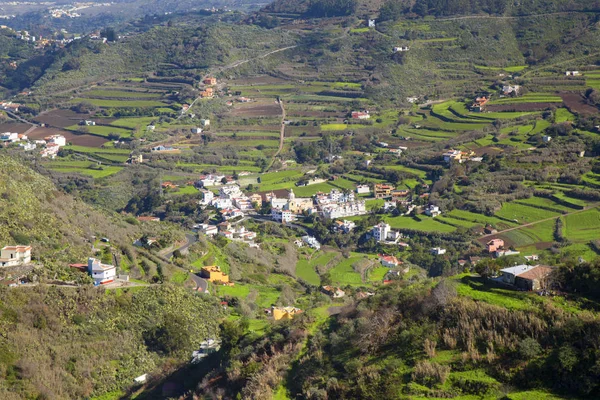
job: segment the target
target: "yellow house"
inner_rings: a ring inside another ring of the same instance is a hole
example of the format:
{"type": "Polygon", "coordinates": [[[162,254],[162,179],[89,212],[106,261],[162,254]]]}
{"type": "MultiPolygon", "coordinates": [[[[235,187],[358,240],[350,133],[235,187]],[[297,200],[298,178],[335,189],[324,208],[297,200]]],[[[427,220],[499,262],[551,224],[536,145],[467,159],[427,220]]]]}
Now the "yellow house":
{"type": "Polygon", "coordinates": [[[289,320],[293,319],[294,315],[301,313],[303,311],[299,309],[294,307],[277,307],[273,306],[272,309],[272,313],[274,320],[289,320]]]}
{"type": "Polygon", "coordinates": [[[250,201],[252,204],[256,203],[259,208],[262,207],[262,196],[259,194],[254,194],[249,197],[250,201]]]}
{"type": "Polygon", "coordinates": [[[211,282],[229,283],[229,276],[221,271],[220,266],[207,266],[202,268],[201,272],[201,276],[211,282]]]}

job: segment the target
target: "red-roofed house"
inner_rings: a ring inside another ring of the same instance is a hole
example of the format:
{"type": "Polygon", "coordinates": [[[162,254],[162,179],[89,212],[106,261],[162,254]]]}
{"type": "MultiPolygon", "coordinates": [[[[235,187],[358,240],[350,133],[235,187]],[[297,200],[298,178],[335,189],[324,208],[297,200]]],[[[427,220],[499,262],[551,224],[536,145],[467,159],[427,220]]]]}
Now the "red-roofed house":
{"type": "Polygon", "coordinates": [[[393,268],[397,267],[397,266],[402,264],[402,261],[398,260],[395,256],[391,256],[380,254],[379,256],[379,260],[384,267],[393,268]]]}

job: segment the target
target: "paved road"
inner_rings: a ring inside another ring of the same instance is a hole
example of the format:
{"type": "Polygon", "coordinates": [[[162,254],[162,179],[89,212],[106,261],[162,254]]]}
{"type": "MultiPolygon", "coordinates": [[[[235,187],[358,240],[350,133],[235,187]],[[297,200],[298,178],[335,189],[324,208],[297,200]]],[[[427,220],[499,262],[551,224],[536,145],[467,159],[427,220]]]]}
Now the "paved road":
{"type": "Polygon", "coordinates": [[[182,251],[186,250],[192,245],[198,241],[197,235],[191,234],[186,234],[186,243],[183,245],[179,247],[174,249],[170,252],[167,253],[162,256],[163,257],[167,259],[172,259],[173,255],[176,250],[182,251]]]}
{"type": "MultiPolygon", "coordinates": [[[[164,255],[164,258],[168,259],[172,258],[174,251],[178,250],[181,251],[187,250],[189,247],[198,241],[198,238],[196,234],[186,234],[186,244],[183,245],[164,255]]],[[[190,273],[190,278],[194,281],[196,285],[196,289],[200,288],[202,292],[207,292],[208,282],[204,279],[194,273],[190,273]]]]}
{"type": "Polygon", "coordinates": [[[208,283],[207,281],[196,274],[191,274],[190,276],[192,280],[196,283],[196,289],[202,289],[199,291],[203,292],[207,293],[208,283]]]}

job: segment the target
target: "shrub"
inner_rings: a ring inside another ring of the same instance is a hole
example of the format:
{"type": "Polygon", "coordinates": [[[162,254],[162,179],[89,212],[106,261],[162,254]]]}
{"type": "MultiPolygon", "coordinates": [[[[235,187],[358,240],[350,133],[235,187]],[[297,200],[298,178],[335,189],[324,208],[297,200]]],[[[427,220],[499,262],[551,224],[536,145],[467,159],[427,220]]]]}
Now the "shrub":
{"type": "Polygon", "coordinates": [[[542,352],[542,348],[540,344],[536,340],[532,338],[527,338],[523,340],[518,344],[518,352],[521,357],[526,360],[532,359],[538,356],[542,352]]]}
{"type": "Polygon", "coordinates": [[[450,372],[450,366],[444,366],[434,362],[424,361],[418,361],[412,374],[412,380],[429,387],[432,387],[438,384],[444,384],[448,377],[450,372]]]}

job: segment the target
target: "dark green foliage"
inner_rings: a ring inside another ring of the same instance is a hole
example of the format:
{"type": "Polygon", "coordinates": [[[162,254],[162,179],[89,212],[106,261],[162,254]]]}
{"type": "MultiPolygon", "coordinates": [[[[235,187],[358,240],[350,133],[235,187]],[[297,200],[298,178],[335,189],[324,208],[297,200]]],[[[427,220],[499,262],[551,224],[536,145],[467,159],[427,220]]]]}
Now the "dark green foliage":
{"type": "Polygon", "coordinates": [[[350,15],[354,12],[357,6],[357,0],[311,0],[307,13],[308,16],[315,17],[330,17],[350,15]]]}

